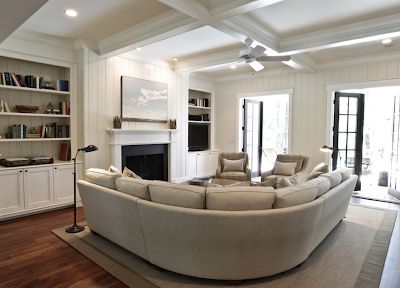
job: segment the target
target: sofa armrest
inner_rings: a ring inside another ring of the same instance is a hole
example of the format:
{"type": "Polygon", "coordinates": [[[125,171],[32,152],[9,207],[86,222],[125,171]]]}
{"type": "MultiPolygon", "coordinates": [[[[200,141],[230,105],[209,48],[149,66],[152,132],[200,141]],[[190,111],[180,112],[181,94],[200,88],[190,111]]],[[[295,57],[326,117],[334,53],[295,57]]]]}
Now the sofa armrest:
{"type": "Polygon", "coordinates": [[[215,178],[220,178],[220,176],[222,172],[222,170],[220,166],[218,166],[216,170],[216,173],[215,178]]]}
{"type": "Polygon", "coordinates": [[[261,182],[265,181],[267,177],[272,175],[273,171],[273,169],[269,170],[262,172],[261,177],[261,182]]]}
{"type": "Polygon", "coordinates": [[[251,179],[251,169],[248,167],[246,167],[245,171],[248,181],[252,180],[251,179]]]}

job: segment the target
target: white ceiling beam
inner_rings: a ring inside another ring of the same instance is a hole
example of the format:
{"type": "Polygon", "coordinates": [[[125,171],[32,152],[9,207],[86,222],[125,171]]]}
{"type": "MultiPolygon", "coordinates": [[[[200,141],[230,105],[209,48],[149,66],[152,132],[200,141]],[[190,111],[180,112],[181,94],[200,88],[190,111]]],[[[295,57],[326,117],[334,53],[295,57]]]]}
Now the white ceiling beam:
{"type": "Polygon", "coordinates": [[[224,65],[228,65],[231,63],[236,63],[238,60],[238,49],[227,50],[222,52],[214,53],[199,57],[191,58],[185,61],[180,61],[176,63],[174,69],[177,71],[182,72],[186,71],[189,72],[203,68],[224,65]]]}
{"type": "Polygon", "coordinates": [[[222,5],[215,7],[211,10],[211,15],[216,16],[217,14],[220,19],[227,19],[233,17],[237,15],[248,13],[254,10],[275,4],[284,0],[232,0],[222,5]]]}
{"type": "Polygon", "coordinates": [[[0,18],[0,43],[13,33],[21,25],[31,16],[45,4],[49,0],[32,0],[28,1],[24,0],[15,0],[11,1],[1,1],[0,18]]]}
{"type": "Polygon", "coordinates": [[[99,55],[109,54],[110,56],[117,55],[131,51],[138,47],[142,47],[186,32],[202,27],[203,25],[193,18],[174,10],[170,10],[157,16],[142,22],[134,26],[116,34],[103,40],[99,41],[98,45],[99,55]]]}
{"type": "Polygon", "coordinates": [[[198,1],[194,0],[160,0],[158,1],[162,3],[193,18],[198,19],[202,19],[206,18],[210,16],[210,13],[208,9],[203,4],[198,1]]]}
{"type": "Polygon", "coordinates": [[[301,53],[349,45],[392,37],[400,35],[400,14],[395,14],[390,16],[382,17],[327,29],[321,30],[314,32],[280,39],[280,52],[286,55],[296,54],[301,53]]]}

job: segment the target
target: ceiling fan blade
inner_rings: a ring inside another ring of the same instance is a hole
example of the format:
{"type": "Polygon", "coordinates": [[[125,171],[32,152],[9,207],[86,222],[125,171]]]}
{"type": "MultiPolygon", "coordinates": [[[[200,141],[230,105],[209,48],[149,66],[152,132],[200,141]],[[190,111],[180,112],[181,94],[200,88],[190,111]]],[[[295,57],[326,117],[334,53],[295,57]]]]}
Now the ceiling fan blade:
{"type": "Polygon", "coordinates": [[[246,46],[250,47],[252,45],[253,41],[252,39],[248,38],[246,38],[244,42],[246,45],[246,46]]]}
{"type": "Polygon", "coordinates": [[[264,62],[269,61],[288,61],[292,58],[289,56],[270,56],[264,55],[266,56],[261,56],[255,58],[257,59],[255,60],[264,62]]]}
{"type": "Polygon", "coordinates": [[[253,61],[249,63],[248,63],[256,72],[260,71],[264,69],[264,66],[260,63],[257,61],[253,61]]]}
{"type": "Polygon", "coordinates": [[[249,54],[250,57],[252,58],[256,58],[262,55],[263,55],[263,54],[266,49],[263,47],[259,45],[258,45],[254,48],[253,48],[249,54]]]}

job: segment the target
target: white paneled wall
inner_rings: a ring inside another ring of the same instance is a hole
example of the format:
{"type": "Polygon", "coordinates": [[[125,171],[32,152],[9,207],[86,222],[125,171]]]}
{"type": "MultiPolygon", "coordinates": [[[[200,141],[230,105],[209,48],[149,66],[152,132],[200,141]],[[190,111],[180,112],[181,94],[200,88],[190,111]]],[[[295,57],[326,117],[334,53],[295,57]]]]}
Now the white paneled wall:
{"type": "MultiPolygon", "coordinates": [[[[177,119],[177,126],[178,130],[176,143],[170,146],[170,155],[174,155],[173,164],[170,172],[171,178],[175,179],[184,176],[185,166],[185,154],[183,132],[183,122],[182,111],[184,108],[183,99],[186,99],[188,80],[187,74],[182,74],[176,73],[169,68],[141,62],[130,59],[118,57],[109,57],[101,56],[87,49],[84,49],[80,52],[83,53],[83,72],[84,116],[84,145],[93,144],[99,146],[99,151],[92,153],[86,155],[86,167],[96,167],[107,168],[110,164],[110,137],[106,130],[108,128],[112,128],[112,122],[113,116],[120,116],[121,102],[121,76],[127,76],[166,83],[168,84],[169,114],[169,119],[177,119]]],[[[130,129],[147,129],[168,128],[166,123],[130,122],[123,122],[123,128],[130,129]]]]}
{"type": "Polygon", "coordinates": [[[296,72],[257,77],[231,81],[219,82],[215,83],[216,99],[216,148],[222,151],[234,151],[236,147],[236,140],[237,106],[236,97],[239,93],[285,89],[294,88],[292,114],[292,152],[310,156],[309,170],[318,163],[324,161],[325,155],[319,151],[320,147],[326,143],[326,136],[328,132],[326,126],[327,114],[327,103],[328,99],[326,89],[327,85],[394,79],[400,79],[400,60],[392,60],[383,62],[363,64],[358,64],[321,70],[314,73],[296,72]]]}

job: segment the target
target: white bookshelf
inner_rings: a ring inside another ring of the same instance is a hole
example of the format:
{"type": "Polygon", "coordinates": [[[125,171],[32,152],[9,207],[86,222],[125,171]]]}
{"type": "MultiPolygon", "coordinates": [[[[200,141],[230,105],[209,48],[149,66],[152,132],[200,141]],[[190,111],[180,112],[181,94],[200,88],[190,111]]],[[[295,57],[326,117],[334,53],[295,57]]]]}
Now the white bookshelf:
{"type": "Polygon", "coordinates": [[[41,89],[35,88],[23,87],[4,85],[0,85],[0,89],[23,92],[35,92],[39,95],[43,93],[43,94],[47,94],[66,95],[70,95],[70,92],[62,91],[47,89],[41,89]]]}
{"type": "Polygon", "coordinates": [[[5,117],[9,116],[26,117],[38,117],[57,118],[68,118],[72,117],[70,115],[54,114],[33,113],[28,113],[10,112],[0,112],[0,116],[5,117]]]}
{"type": "Polygon", "coordinates": [[[70,138],[19,138],[5,139],[1,138],[0,140],[0,144],[2,142],[42,142],[59,141],[69,141],[72,139],[70,138]]]}

